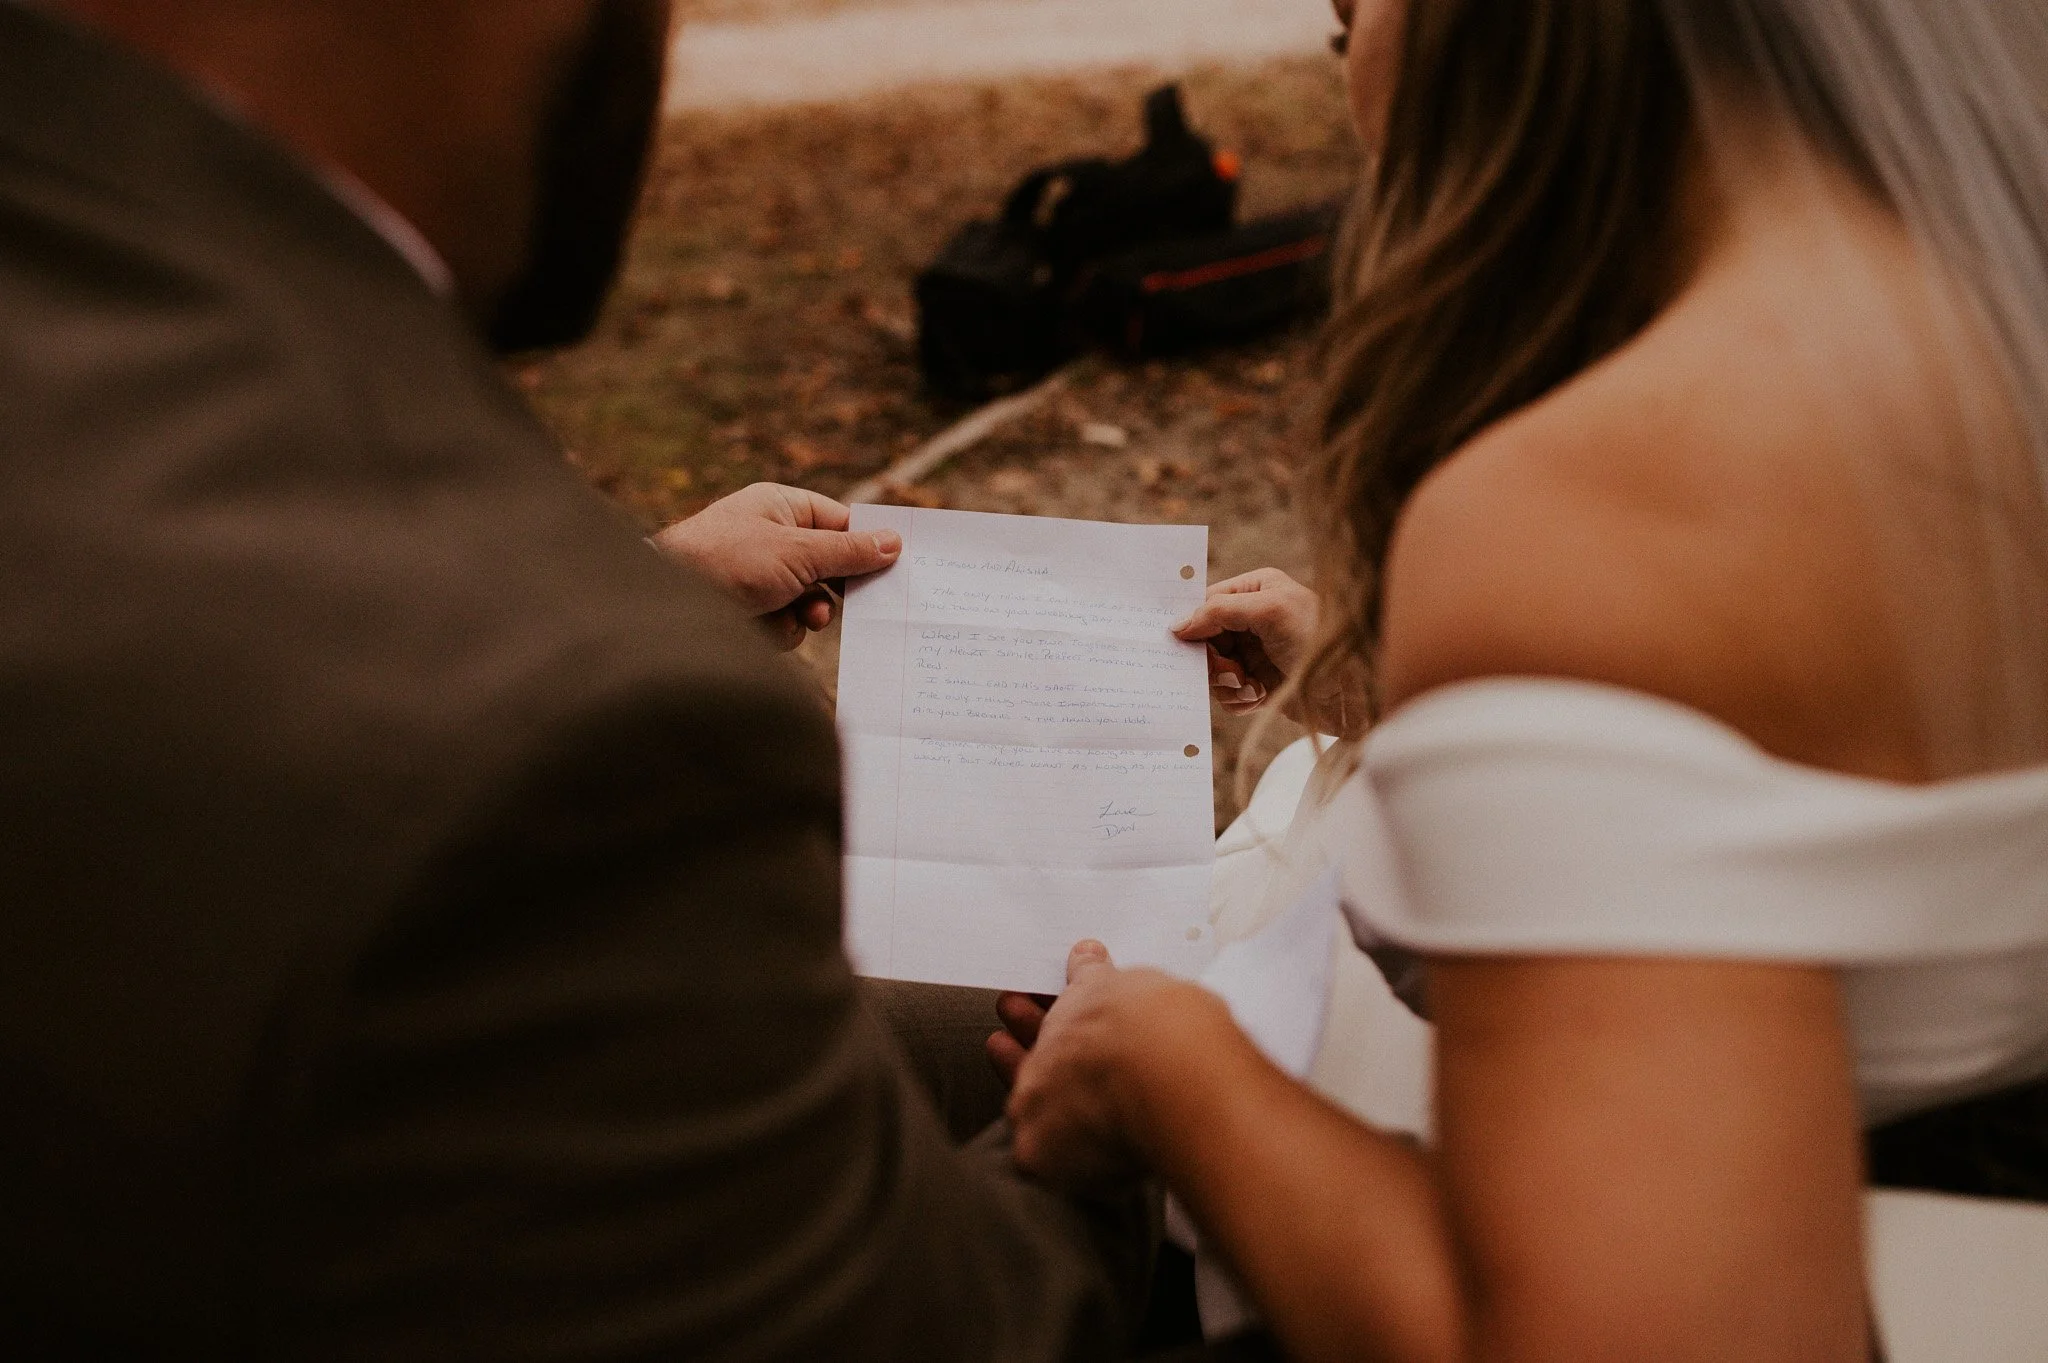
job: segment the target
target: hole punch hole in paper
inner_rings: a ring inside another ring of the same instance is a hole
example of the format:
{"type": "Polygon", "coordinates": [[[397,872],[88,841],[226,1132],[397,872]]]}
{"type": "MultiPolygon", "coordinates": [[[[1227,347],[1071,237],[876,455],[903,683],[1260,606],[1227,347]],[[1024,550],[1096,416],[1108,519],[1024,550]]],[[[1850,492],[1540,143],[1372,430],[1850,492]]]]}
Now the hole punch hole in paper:
{"type": "Polygon", "coordinates": [[[1180,570],[1180,577],[1184,580],[1192,580],[1195,574],[1195,568],[1191,565],[1183,565],[1180,570]]]}
{"type": "Polygon", "coordinates": [[[1194,744],[1190,744],[1185,747],[1184,752],[1185,756],[1192,758],[1198,757],[1201,751],[1199,746],[1194,744]]]}

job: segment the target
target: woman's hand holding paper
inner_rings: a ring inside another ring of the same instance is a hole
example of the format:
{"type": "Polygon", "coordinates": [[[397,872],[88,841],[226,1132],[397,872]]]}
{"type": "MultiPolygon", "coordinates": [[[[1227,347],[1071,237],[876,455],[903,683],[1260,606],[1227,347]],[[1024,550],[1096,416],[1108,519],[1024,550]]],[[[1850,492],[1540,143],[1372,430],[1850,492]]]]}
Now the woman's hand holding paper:
{"type": "MultiPolygon", "coordinates": [[[[1227,714],[1249,714],[1261,708],[1291,680],[1299,677],[1312,658],[1320,638],[1321,610],[1316,593],[1281,570],[1269,566],[1212,585],[1202,606],[1173,630],[1178,639],[1207,643],[1211,684],[1227,714]]],[[[1349,678],[1341,685],[1320,688],[1315,696],[1297,695],[1285,702],[1287,716],[1321,733],[1347,734],[1368,708],[1362,680],[1349,678]]]]}

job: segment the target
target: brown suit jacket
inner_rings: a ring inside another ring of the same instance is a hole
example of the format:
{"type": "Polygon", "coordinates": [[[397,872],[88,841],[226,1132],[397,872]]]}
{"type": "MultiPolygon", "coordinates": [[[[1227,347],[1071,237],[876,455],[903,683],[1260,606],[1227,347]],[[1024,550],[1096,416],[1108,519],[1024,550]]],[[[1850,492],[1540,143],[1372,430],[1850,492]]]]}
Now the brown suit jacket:
{"type": "Polygon", "coordinates": [[[461,320],[291,158],[145,62],[37,14],[0,2],[0,1357],[403,1360],[1046,1359],[1108,1356],[1121,1332],[1102,1208],[1084,1213],[948,1142],[854,994],[839,944],[837,763],[829,722],[732,607],[657,557],[576,478],[461,320]]]}

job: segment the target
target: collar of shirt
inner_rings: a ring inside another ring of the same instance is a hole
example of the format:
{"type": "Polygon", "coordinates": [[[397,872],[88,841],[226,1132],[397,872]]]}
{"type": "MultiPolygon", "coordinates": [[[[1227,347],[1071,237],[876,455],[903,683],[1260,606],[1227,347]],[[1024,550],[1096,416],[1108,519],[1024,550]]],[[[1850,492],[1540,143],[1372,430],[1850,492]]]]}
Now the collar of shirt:
{"type": "Polygon", "coordinates": [[[439,252],[412,223],[353,175],[338,166],[322,164],[315,167],[321,181],[337,199],[383,238],[418,274],[435,294],[444,299],[455,298],[456,282],[452,272],[439,252]]]}

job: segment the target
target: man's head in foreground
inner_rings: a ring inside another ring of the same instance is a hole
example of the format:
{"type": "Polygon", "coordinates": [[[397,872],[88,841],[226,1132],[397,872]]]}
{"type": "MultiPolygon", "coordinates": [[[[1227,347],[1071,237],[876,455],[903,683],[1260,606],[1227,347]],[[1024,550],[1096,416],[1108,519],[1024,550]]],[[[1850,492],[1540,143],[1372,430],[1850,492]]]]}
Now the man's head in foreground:
{"type": "Polygon", "coordinates": [[[364,186],[421,233],[451,269],[461,300],[500,350],[567,344],[587,332],[614,272],[637,194],[658,106],[671,16],[666,0],[187,0],[54,0],[57,7],[171,66],[329,175],[341,174],[364,186]]]}

